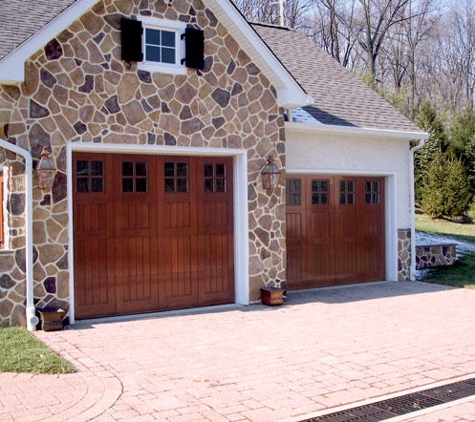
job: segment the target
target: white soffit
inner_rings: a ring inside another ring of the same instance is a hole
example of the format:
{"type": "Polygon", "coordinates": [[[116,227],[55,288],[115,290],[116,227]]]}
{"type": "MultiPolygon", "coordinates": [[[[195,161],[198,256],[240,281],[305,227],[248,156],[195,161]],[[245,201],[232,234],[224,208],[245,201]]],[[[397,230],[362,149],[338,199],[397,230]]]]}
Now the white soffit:
{"type": "Polygon", "coordinates": [[[354,126],[342,126],[308,123],[285,122],[285,130],[289,133],[296,133],[296,134],[304,132],[307,134],[316,133],[329,135],[332,134],[337,134],[356,137],[377,138],[382,139],[401,140],[405,141],[422,140],[428,139],[430,135],[425,132],[409,132],[378,129],[358,127],[354,126]]]}

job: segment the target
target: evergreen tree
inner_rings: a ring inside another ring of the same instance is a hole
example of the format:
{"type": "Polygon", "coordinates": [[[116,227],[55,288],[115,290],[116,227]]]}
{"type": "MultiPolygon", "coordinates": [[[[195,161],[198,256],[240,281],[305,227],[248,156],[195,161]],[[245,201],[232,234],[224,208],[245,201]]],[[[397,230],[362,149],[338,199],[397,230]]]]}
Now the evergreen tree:
{"type": "Polygon", "coordinates": [[[431,136],[427,139],[423,147],[415,153],[414,162],[415,200],[417,205],[421,204],[425,182],[425,177],[428,173],[428,168],[439,154],[446,150],[447,146],[447,138],[444,126],[439,117],[434,106],[427,102],[421,105],[418,113],[417,120],[418,125],[431,136]]]}
{"type": "Polygon", "coordinates": [[[465,214],[470,207],[471,199],[470,185],[468,179],[466,169],[461,159],[456,158],[450,154],[438,153],[432,162],[427,167],[423,179],[421,204],[424,212],[432,217],[441,217],[445,216],[451,218],[465,214]]]}

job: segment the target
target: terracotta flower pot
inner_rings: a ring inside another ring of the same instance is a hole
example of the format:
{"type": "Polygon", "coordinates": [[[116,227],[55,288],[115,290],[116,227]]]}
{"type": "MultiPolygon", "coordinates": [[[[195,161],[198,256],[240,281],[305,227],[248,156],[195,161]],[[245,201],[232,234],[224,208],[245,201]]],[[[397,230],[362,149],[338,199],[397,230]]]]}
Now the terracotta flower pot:
{"type": "Polygon", "coordinates": [[[270,306],[278,306],[283,304],[284,300],[285,293],[285,289],[273,287],[267,287],[265,288],[261,288],[261,300],[263,304],[270,306]]]}

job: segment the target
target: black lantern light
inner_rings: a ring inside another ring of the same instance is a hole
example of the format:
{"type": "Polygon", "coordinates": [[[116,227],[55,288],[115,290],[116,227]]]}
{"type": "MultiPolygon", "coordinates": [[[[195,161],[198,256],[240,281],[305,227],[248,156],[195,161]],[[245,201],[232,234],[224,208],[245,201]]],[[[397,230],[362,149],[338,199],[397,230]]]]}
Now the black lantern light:
{"type": "Polygon", "coordinates": [[[275,189],[278,185],[280,180],[281,172],[278,168],[274,163],[274,159],[270,155],[261,171],[262,185],[265,190],[271,190],[275,189]]]}
{"type": "Polygon", "coordinates": [[[41,157],[37,168],[38,178],[38,188],[44,190],[48,190],[52,187],[57,170],[54,165],[53,161],[50,156],[50,152],[46,146],[44,146],[41,153],[41,157]]]}

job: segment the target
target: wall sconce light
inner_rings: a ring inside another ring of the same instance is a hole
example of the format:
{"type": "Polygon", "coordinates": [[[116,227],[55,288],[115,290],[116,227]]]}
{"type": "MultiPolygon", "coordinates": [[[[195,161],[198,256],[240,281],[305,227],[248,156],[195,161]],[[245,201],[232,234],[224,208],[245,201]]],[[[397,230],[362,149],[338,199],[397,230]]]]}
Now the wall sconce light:
{"type": "Polygon", "coordinates": [[[281,172],[274,163],[274,159],[270,155],[261,171],[262,185],[265,190],[271,190],[275,189],[278,185],[280,181],[281,172]]]}
{"type": "Polygon", "coordinates": [[[50,152],[46,146],[44,146],[42,151],[40,160],[37,168],[38,178],[38,188],[44,190],[52,189],[53,184],[54,180],[57,170],[54,165],[53,161],[50,156],[50,152]]]}

